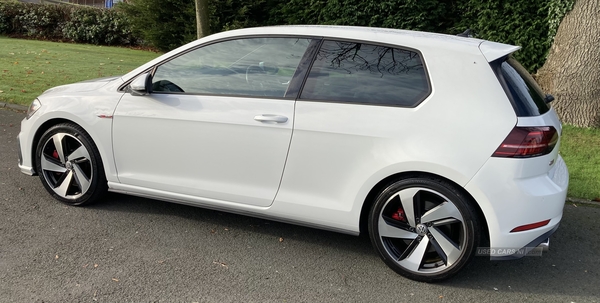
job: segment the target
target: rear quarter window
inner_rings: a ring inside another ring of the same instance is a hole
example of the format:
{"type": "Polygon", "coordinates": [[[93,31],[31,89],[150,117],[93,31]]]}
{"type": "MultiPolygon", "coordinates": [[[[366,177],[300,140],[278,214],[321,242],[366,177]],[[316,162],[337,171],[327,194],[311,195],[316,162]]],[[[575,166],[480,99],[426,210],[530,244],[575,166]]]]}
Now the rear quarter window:
{"type": "Polygon", "coordinates": [[[514,108],[518,117],[539,116],[549,111],[550,107],[545,101],[546,97],[537,83],[525,68],[523,68],[519,62],[512,57],[508,57],[497,61],[491,64],[495,67],[496,74],[514,108]]]}
{"type": "Polygon", "coordinates": [[[430,88],[425,67],[418,52],[408,50],[370,44],[325,40],[317,54],[299,99],[351,103],[409,107],[414,107],[428,96],[430,92],[430,88]]]}

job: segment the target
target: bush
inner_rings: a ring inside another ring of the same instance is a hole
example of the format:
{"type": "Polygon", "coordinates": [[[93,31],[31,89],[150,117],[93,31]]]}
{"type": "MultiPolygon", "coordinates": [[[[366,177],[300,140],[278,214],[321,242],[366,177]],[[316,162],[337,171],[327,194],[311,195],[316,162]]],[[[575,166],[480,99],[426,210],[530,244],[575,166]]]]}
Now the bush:
{"type": "Polygon", "coordinates": [[[2,1],[0,5],[0,33],[18,36],[25,36],[38,39],[59,40],[105,45],[129,45],[138,43],[138,40],[133,37],[130,25],[125,14],[119,10],[67,5],[57,5],[51,4],[47,5],[28,3],[2,1]]]}
{"type": "Polygon", "coordinates": [[[380,27],[405,29],[438,32],[446,32],[452,25],[452,15],[447,12],[452,8],[452,1],[446,0],[383,0],[379,1],[375,0],[366,1],[358,0],[333,0],[329,1],[315,0],[290,0],[289,2],[281,3],[278,10],[273,12],[272,20],[278,23],[287,24],[323,24],[380,27]]]}
{"type": "Polygon", "coordinates": [[[88,7],[79,7],[75,9],[71,9],[69,20],[64,25],[62,32],[64,37],[75,42],[111,45],[126,45],[137,44],[138,41],[133,37],[130,23],[128,21],[125,14],[117,10],[100,9],[88,7]]]}
{"type": "Polygon", "coordinates": [[[194,1],[188,0],[131,0],[126,3],[120,3],[117,8],[122,10],[128,17],[132,25],[132,29],[135,35],[141,38],[150,45],[162,51],[167,51],[173,49],[193,40],[196,38],[195,8],[194,1]]]}
{"type": "Polygon", "coordinates": [[[19,8],[22,6],[17,2],[0,1],[0,34],[8,34],[14,32],[14,23],[15,17],[19,15],[19,8]]]}
{"type": "Polygon", "coordinates": [[[493,1],[467,0],[462,0],[458,7],[459,12],[463,17],[460,21],[458,27],[462,29],[472,28],[479,38],[510,44],[523,46],[521,50],[515,53],[515,57],[532,73],[541,67],[544,63],[562,17],[572,8],[575,0],[536,0],[506,1],[497,0],[493,1]]]}

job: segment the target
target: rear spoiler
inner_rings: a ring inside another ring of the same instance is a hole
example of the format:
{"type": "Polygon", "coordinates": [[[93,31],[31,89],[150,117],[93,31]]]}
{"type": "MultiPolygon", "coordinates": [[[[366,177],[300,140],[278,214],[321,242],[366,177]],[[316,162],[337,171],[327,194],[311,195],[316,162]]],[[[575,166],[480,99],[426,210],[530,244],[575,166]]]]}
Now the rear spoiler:
{"type": "Polygon", "coordinates": [[[488,62],[491,62],[497,59],[508,55],[520,49],[522,47],[489,41],[482,41],[479,46],[480,50],[488,62]]]}

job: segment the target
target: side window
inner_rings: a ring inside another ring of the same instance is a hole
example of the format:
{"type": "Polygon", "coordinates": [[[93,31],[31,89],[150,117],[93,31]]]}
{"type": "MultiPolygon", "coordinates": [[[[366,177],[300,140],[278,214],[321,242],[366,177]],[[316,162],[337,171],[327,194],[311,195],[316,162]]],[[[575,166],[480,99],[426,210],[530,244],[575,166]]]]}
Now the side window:
{"type": "Polygon", "coordinates": [[[205,46],[177,57],[157,67],[152,80],[153,91],[199,94],[283,97],[299,63],[310,42],[310,39],[298,38],[248,38],[221,42],[205,46]]]}
{"type": "Polygon", "coordinates": [[[413,107],[424,99],[430,92],[429,84],[424,66],[418,53],[412,51],[395,48],[367,44],[332,41],[324,41],[318,53],[302,92],[300,98],[304,99],[354,103],[413,107]]]}

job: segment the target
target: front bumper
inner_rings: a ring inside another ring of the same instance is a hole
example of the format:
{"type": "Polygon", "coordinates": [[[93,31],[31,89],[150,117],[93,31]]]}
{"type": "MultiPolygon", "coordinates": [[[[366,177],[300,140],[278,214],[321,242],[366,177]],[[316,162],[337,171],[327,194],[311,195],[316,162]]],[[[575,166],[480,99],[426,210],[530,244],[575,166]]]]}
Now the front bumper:
{"type": "MultiPolygon", "coordinates": [[[[23,154],[23,150],[31,150],[25,146],[24,145],[25,141],[20,139],[23,133],[23,129],[17,137],[17,141],[18,149],[17,147],[19,161],[18,166],[22,173],[32,176],[33,175],[35,175],[35,171],[33,167],[32,166],[32,160],[30,155],[25,155],[23,154]]],[[[23,127],[23,122],[22,125],[23,127]]]]}

